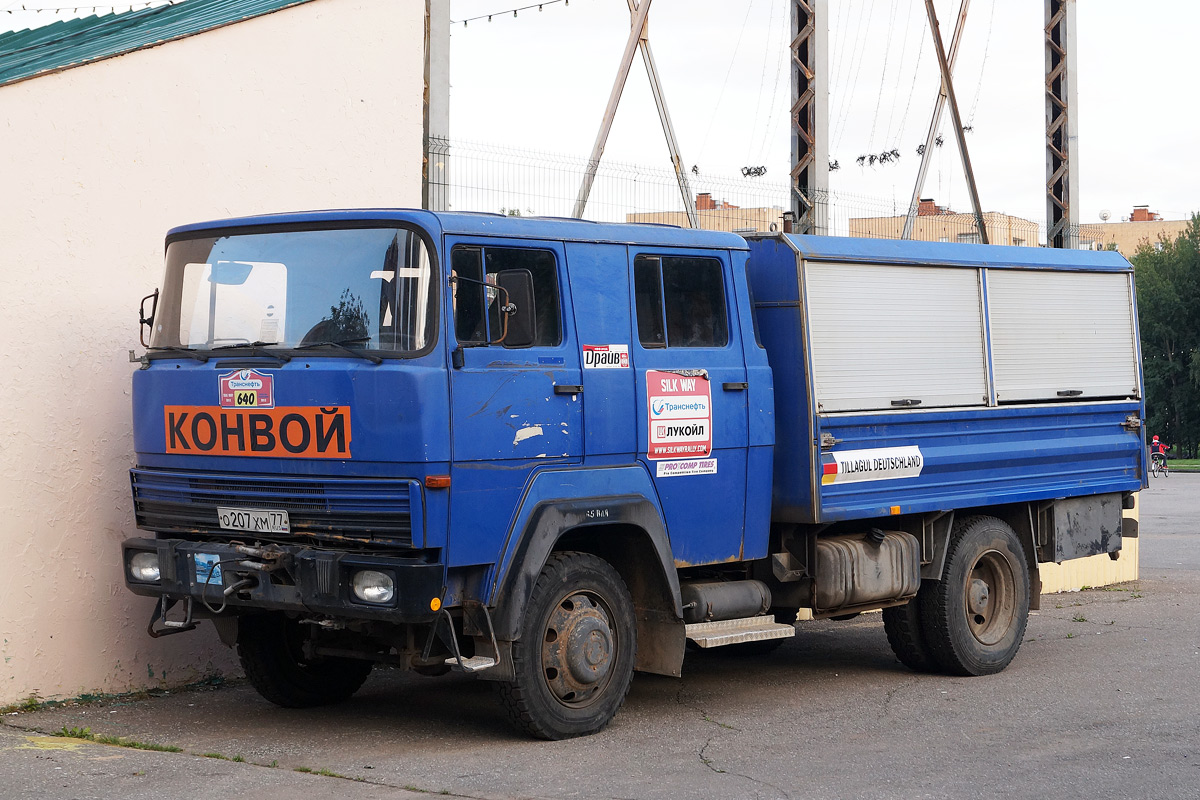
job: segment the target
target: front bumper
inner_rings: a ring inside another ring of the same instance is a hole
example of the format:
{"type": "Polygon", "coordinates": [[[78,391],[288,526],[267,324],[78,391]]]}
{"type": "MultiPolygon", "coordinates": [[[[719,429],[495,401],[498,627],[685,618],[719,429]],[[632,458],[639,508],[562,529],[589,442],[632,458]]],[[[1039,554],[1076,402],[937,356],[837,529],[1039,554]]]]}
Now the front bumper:
{"type": "Polygon", "coordinates": [[[123,570],[127,589],[139,595],[177,599],[192,598],[215,608],[223,606],[317,614],[336,618],[409,622],[430,622],[437,616],[444,590],[444,565],[411,558],[359,554],[299,546],[272,546],[272,559],[251,557],[233,544],[166,539],[129,538],[123,542],[123,570]],[[350,588],[353,575],[364,568],[391,574],[395,585],[395,597],[388,604],[373,604],[357,600],[350,588]],[[160,578],[156,583],[133,580],[128,566],[134,553],[157,552],[160,578]],[[240,583],[239,588],[226,596],[226,590],[240,583]]]}

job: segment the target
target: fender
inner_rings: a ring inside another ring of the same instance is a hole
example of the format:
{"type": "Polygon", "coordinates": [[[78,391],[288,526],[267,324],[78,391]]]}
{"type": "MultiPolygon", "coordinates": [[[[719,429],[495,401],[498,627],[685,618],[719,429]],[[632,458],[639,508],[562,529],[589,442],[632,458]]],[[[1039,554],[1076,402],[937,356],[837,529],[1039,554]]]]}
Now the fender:
{"type": "Polygon", "coordinates": [[[657,510],[646,498],[631,496],[606,496],[565,501],[546,501],[536,505],[522,534],[509,568],[498,582],[493,596],[495,633],[499,639],[512,640],[517,637],[527,598],[549,555],[564,532],[595,527],[625,524],[640,528],[647,536],[657,556],[655,566],[665,580],[669,593],[669,601],[676,619],[683,619],[679,583],[665,529],[657,510]],[[602,519],[593,517],[599,511],[608,512],[602,519]]]}
{"type": "Polygon", "coordinates": [[[679,583],[667,532],[646,472],[637,467],[547,471],[536,476],[526,494],[496,570],[489,604],[493,610],[493,624],[498,641],[511,641],[518,638],[527,599],[548,556],[565,534],[576,541],[570,547],[597,553],[612,562],[628,583],[637,609],[639,632],[639,669],[673,675],[680,674],[684,641],[679,583]],[[634,538],[619,540],[605,535],[604,528],[635,532],[634,538]],[[579,488],[593,488],[619,491],[580,497],[579,488]],[[587,538],[588,528],[596,529],[596,536],[587,538]],[[642,551],[632,558],[631,546],[642,551]]]}

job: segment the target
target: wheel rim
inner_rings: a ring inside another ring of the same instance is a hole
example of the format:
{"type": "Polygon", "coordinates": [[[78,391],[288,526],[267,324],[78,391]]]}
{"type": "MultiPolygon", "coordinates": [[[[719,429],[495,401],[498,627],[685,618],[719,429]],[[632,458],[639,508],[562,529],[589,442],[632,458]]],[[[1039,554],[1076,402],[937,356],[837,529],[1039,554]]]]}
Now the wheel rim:
{"type": "Polygon", "coordinates": [[[612,624],[612,616],[605,601],[597,593],[584,591],[567,593],[551,610],[544,627],[541,655],[543,678],[552,696],[563,705],[574,708],[586,707],[603,695],[610,678],[620,643],[612,624]]]}
{"type": "Polygon", "coordinates": [[[1000,551],[990,550],[980,556],[968,575],[964,590],[964,604],[968,627],[974,637],[983,645],[994,645],[1003,640],[1010,630],[1016,617],[1017,603],[1015,574],[1009,559],[1000,551]]]}

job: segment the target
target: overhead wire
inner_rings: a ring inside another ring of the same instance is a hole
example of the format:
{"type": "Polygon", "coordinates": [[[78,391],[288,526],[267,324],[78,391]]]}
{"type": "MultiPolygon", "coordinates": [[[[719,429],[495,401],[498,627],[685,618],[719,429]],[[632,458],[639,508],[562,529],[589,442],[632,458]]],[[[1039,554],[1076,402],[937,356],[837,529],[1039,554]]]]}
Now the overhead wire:
{"type": "Polygon", "coordinates": [[[732,54],[721,89],[713,106],[713,110],[700,147],[697,152],[697,160],[702,159],[712,127],[714,123],[738,54],[755,0],[751,0],[747,5],[746,12],[739,35],[732,54]]]}
{"type": "MultiPolygon", "coordinates": [[[[757,160],[762,161],[767,149],[767,144],[773,133],[772,123],[778,108],[779,85],[785,64],[790,64],[791,60],[790,44],[786,37],[782,37],[781,44],[787,46],[782,46],[777,54],[775,80],[767,120],[764,126],[759,148],[757,152],[757,160]]],[[[781,4],[786,4],[786,0],[780,0],[781,4]]]]}
{"type": "Polygon", "coordinates": [[[890,0],[889,5],[890,14],[889,15],[883,64],[881,69],[879,89],[876,95],[876,103],[872,119],[871,129],[868,141],[868,149],[875,151],[875,135],[879,119],[879,113],[882,100],[885,90],[891,49],[893,38],[890,34],[894,27],[896,4],[894,0],[890,0]]]}
{"type": "MultiPolygon", "coordinates": [[[[768,63],[770,56],[774,51],[773,45],[775,27],[782,27],[770,24],[770,19],[773,8],[769,4],[768,9],[768,20],[766,41],[762,49],[762,66],[759,89],[757,93],[755,107],[752,124],[750,130],[756,132],[765,88],[768,63]]],[[[746,149],[745,163],[749,164],[753,138],[748,137],[746,149]]]]}
{"type": "Polygon", "coordinates": [[[893,121],[898,103],[900,84],[906,71],[907,57],[909,46],[909,37],[913,15],[912,0],[908,0],[907,11],[905,15],[905,23],[904,34],[901,40],[901,50],[899,62],[895,71],[896,79],[890,94],[885,135],[885,143],[890,145],[894,143],[896,137],[893,133],[893,121]]]}
{"type": "MultiPolygon", "coordinates": [[[[854,95],[862,68],[864,48],[859,47],[860,38],[857,31],[856,35],[853,54],[854,64],[852,68],[852,73],[847,90],[847,100],[843,116],[839,123],[839,131],[835,135],[835,142],[839,143],[848,122],[851,110],[850,98],[854,95]]],[[[874,16],[875,0],[871,0],[866,15],[867,19],[874,16]]],[[[859,31],[866,31],[867,25],[858,26],[859,31]]]]}
{"type": "Polygon", "coordinates": [[[992,0],[991,11],[987,28],[987,33],[976,92],[965,128],[972,128],[976,112],[982,92],[983,83],[992,33],[995,12],[997,3],[996,0],[992,0]]]}

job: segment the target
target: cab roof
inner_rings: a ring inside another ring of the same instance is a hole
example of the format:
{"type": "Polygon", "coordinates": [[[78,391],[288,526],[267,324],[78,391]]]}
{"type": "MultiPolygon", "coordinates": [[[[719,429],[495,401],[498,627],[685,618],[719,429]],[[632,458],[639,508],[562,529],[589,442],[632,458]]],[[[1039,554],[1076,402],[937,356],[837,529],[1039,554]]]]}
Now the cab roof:
{"type": "Polygon", "coordinates": [[[372,222],[409,222],[422,226],[433,234],[480,235],[518,239],[543,239],[622,244],[666,245],[718,249],[746,249],[747,245],[743,237],[730,233],[690,229],[651,223],[604,223],[552,217],[517,217],[485,212],[433,212],[417,209],[389,209],[379,208],[312,211],[242,217],[196,223],[173,228],[167,233],[168,242],[207,231],[280,227],[298,225],[359,225],[372,222]]]}

